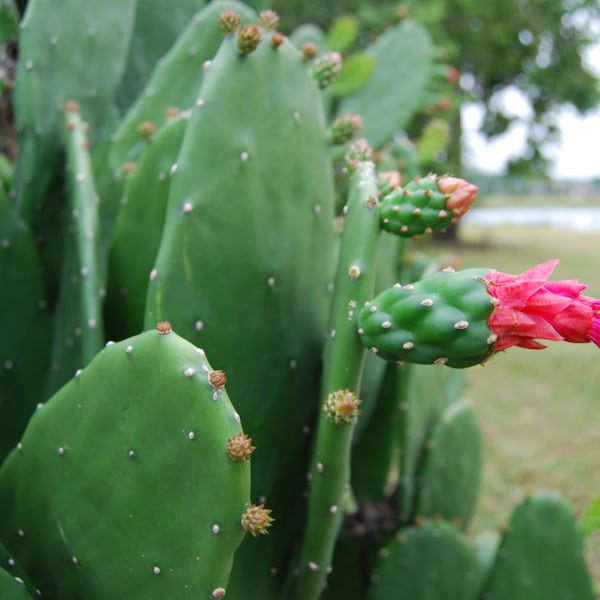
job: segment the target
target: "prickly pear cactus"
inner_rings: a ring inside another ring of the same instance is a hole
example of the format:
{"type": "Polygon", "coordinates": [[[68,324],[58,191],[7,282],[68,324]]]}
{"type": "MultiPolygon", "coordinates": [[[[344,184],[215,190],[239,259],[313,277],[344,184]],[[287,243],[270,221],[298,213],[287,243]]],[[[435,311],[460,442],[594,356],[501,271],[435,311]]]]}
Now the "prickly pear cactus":
{"type": "Polygon", "coordinates": [[[53,321],[54,332],[51,365],[47,383],[46,398],[50,396],[68,380],[76,370],[86,365],[102,347],[104,339],[102,309],[102,298],[105,293],[102,274],[103,263],[99,247],[98,197],[88,147],[86,124],[81,117],[79,104],[68,102],[64,111],[67,158],[66,176],[68,180],[69,200],[64,223],[64,251],[59,294],[53,321]]]}
{"type": "Polygon", "coordinates": [[[583,537],[577,526],[573,513],[566,501],[556,494],[538,493],[519,504],[515,509],[498,548],[495,561],[486,579],[481,596],[482,600],[540,600],[550,598],[569,600],[592,600],[594,596],[583,553],[583,537]]]}
{"type": "Polygon", "coordinates": [[[19,134],[19,152],[14,180],[19,214],[30,223],[37,223],[47,206],[46,192],[57,170],[62,137],[62,123],[60,109],[69,99],[79,102],[90,124],[93,140],[100,139],[106,134],[114,93],[124,69],[135,12],[136,0],[111,0],[83,3],[78,0],[62,0],[59,10],[51,0],[30,0],[21,25],[18,69],[15,88],[15,103],[16,123],[19,134]]]}
{"type": "Polygon", "coordinates": [[[0,596],[5,600],[31,600],[34,596],[30,595],[22,579],[14,576],[9,573],[4,569],[0,567],[0,596]]]}
{"type": "Polygon", "coordinates": [[[119,339],[140,332],[143,327],[145,305],[150,273],[157,255],[163,229],[171,179],[171,168],[176,162],[188,120],[187,115],[178,115],[160,130],[142,155],[135,169],[126,179],[118,218],[112,239],[108,262],[109,275],[105,308],[107,336],[119,339]]]}
{"type": "Polygon", "coordinates": [[[233,459],[228,441],[241,433],[240,421],[223,386],[223,373],[212,369],[203,352],[171,331],[169,324],[161,323],[156,329],[108,346],[47,403],[39,407],[22,440],[0,469],[0,537],[46,598],[132,598],[147,599],[217,597],[218,590],[226,588],[234,552],[245,534],[240,520],[249,504],[249,461],[233,459]]]}
{"type": "Polygon", "coordinates": [[[273,46],[271,32],[262,32],[263,40],[254,51],[241,57],[235,35],[226,38],[207,71],[174,169],[164,232],[155,266],[150,275],[146,324],[168,317],[185,337],[205,347],[210,356],[235,377],[231,381],[231,393],[238,399],[236,406],[261,449],[256,455],[253,482],[253,501],[266,497],[278,525],[268,537],[244,542],[234,568],[245,570],[231,579],[245,599],[251,586],[258,599],[278,592],[260,592],[262,583],[276,588],[278,578],[284,575],[287,552],[300,523],[295,510],[302,496],[303,478],[289,480],[288,473],[305,472],[307,435],[317,407],[306,399],[317,396],[319,362],[333,271],[335,249],[333,179],[327,144],[327,130],[318,88],[308,75],[300,54],[288,40],[273,46]]]}
{"type": "Polygon", "coordinates": [[[16,215],[4,191],[0,187],[0,278],[2,282],[2,292],[0,296],[0,328],[2,332],[0,339],[0,459],[4,457],[17,443],[37,403],[43,399],[44,381],[42,374],[48,369],[51,326],[50,317],[44,294],[41,269],[33,233],[23,220],[16,215]]]}
{"type": "Polygon", "coordinates": [[[393,600],[407,598],[413,598],[421,600],[443,600],[453,598],[464,600],[475,600],[479,589],[481,574],[477,556],[467,540],[460,532],[448,523],[443,521],[435,522],[426,521],[417,526],[400,530],[392,540],[380,550],[380,556],[372,578],[373,585],[368,595],[368,600],[393,600]]]}
{"type": "Polygon", "coordinates": [[[451,367],[462,368],[481,363],[491,354],[493,343],[487,321],[494,307],[483,278],[489,271],[485,269],[468,269],[458,272],[445,270],[412,284],[398,285],[383,292],[360,310],[358,326],[363,343],[382,358],[425,364],[445,364],[451,367]]]}
{"type": "Polygon", "coordinates": [[[433,430],[426,444],[421,468],[418,475],[418,493],[416,507],[416,512],[419,517],[441,517],[451,522],[459,528],[466,529],[475,510],[481,476],[483,443],[475,411],[472,405],[464,400],[450,405],[443,414],[433,430]]]}
{"type": "Polygon", "coordinates": [[[364,122],[363,134],[374,147],[380,147],[383,143],[392,139],[395,133],[404,128],[421,103],[431,71],[435,50],[428,32],[419,24],[410,20],[405,21],[389,29],[376,39],[366,50],[366,55],[375,57],[376,64],[374,72],[367,84],[354,94],[346,97],[339,103],[338,114],[355,113],[362,115],[364,122]]]}

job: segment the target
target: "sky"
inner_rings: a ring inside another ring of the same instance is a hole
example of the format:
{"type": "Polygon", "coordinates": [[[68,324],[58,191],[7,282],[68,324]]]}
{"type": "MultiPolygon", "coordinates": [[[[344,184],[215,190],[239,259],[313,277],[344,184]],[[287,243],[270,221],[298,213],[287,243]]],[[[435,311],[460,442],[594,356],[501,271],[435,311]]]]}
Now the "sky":
{"type": "MultiPolygon", "coordinates": [[[[585,179],[600,178],[600,107],[584,117],[578,116],[574,108],[566,107],[559,112],[561,142],[547,151],[550,160],[549,173],[556,179],[585,179]]],[[[523,127],[516,124],[507,133],[490,143],[477,131],[483,115],[482,108],[474,104],[466,104],[462,110],[462,115],[465,149],[465,162],[468,166],[483,172],[493,174],[502,173],[508,159],[520,155],[524,144],[525,133],[523,127]]],[[[500,99],[506,110],[515,115],[526,116],[530,109],[525,99],[515,90],[508,90],[500,99]]],[[[589,50],[586,59],[592,70],[600,76],[600,43],[589,50]]]]}

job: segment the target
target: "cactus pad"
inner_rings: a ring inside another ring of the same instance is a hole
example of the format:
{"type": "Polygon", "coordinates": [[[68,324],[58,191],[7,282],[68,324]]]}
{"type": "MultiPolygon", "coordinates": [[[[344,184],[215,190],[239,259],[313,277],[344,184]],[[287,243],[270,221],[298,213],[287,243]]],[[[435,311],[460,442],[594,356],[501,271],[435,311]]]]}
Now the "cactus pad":
{"type": "Polygon", "coordinates": [[[436,425],[426,446],[422,468],[418,477],[419,487],[416,511],[419,516],[428,517],[440,516],[465,530],[474,511],[479,489],[482,465],[482,438],[473,405],[465,401],[450,404],[436,425]]]}
{"type": "Polygon", "coordinates": [[[212,370],[203,352],[165,327],[108,346],[81,372],[35,413],[18,448],[10,455],[0,471],[0,510],[3,515],[0,537],[46,598],[132,599],[209,598],[212,590],[226,587],[234,553],[244,534],[240,519],[249,502],[249,462],[232,460],[227,453],[227,440],[241,431],[240,421],[223,388],[217,389],[207,381],[212,370]]]}
{"type": "Polygon", "coordinates": [[[420,527],[411,527],[401,530],[390,543],[381,550],[379,563],[376,567],[373,579],[374,584],[368,596],[368,600],[387,600],[405,598],[414,598],[420,600],[442,600],[451,599],[472,600],[476,598],[481,575],[477,557],[474,551],[461,533],[445,521],[440,523],[426,522],[420,527]]]}
{"type": "Polygon", "coordinates": [[[481,596],[482,600],[539,600],[552,598],[559,600],[592,600],[594,594],[583,554],[582,534],[577,528],[573,512],[559,495],[538,493],[517,506],[500,543],[494,564],[486,580],[481,596]]]}

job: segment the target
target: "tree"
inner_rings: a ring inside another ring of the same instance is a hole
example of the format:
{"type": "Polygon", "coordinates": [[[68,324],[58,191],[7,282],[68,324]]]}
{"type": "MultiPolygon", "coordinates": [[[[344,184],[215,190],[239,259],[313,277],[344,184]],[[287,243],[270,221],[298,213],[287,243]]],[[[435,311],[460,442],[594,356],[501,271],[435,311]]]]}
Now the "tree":
{"type": "Polygon", "coordinates": [[[600,104],[600,92],[597,79],[584,62],[584,52],[593,42],[600,25],[600,10],[597,0],[504,0],[500,2],[481,2],[477,0],[413,0],[403,5],[391,7],[385,1],[368,2],[353,0],[327,2],[280,1],[282,16],[287,16],[286,24],[311,20],[327,29],[335,17],[348,11],[357,14],[367,30],[381,28],[386,19],[392,19],[402,11],[426,25],[445,54],[444,60],[454,65],[463,73],[461,81],[473,98],[484,105],[486,113],[481,132],[490,137],[503,134],[518,117],[507,112],[498,100],[502,92],[510,88],[517,89],[529,100],[532,111],[525,119],[528,133],[526,154],[510,166],[513,171],[534,170],[541,171],[546,166],[542,146],[557,136],[557,108],[569,103],[583,113],[600,104]]]}

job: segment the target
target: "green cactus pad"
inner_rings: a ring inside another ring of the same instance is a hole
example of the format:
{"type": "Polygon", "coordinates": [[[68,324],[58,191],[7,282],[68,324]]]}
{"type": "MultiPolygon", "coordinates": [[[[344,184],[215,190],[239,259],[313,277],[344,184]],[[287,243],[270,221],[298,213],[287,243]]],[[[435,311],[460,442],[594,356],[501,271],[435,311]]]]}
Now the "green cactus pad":
{"type": "Polygon", "coordinates": [[[224,388],[210,384],[212,370],[203,352],[165,327],[164,332],[150,331],[107,347],[34,415],[18,448],[6,460],[0,472],[0,537],[46,598],[130,599],[209,598],[213,590],[226,587],[234,552],[244,535],[240,518],[249,501],[249,462],[235,462],[227,455],[227,440],[241,431],[240,421],[224,388]]]}
{"type": "Polygon", "coordinates": [[[19,150],[14,182],[17,193],[17,207],[20,215],[28,221],[37,223],[43,214],[42,209],[50,198],[47,194],[51,181],[57,170],[62,137],[61,109],[67,101],[78,101],[90,125],[90,138],[93,142],[102,139],[111,123],[112,98],[124,70],[135,13],[136,0],[104,0],[100,2],[82,2],[78,0],[62,0],[59,10],[53,0],[31,0],[22,19],[14,102],[16,122],[19,133],[19,150]]]}
{"type": "Polygon", "coordinates": [[[538,493],[524,501],[516,507],[498,548],[495,561],[481,592],[481,600],[546,600],[551,598],[558,600],[592,600],[594,595],[583,552],[583,536],[577,526],[572,510],[558,494],[538,493]]]}
{"type": "Polygon", "coordinates": [[[138,0],[136,8],[135,23],[132,33],[128,59],[124,74],[116,98],[117,104],[121,110],[127,109],[132,102],[143,90],[155,65],[169,50],[179,34],[205,4],[205,0],[179,0],[168,7],[168,18],[165,18],[165,5],[164,0],[138,0]]]}
{"type": "Polygon", "coordinates": [[[444,412],[460,398],[464,385],[465,375],[463,371],[448,369],[433,369],[429,366],[412,364],[405,367],[409,367],[409,381],[404,395],[398,399],[400,407],[398,429],[399,435],[400,479],[398,504],[401,522],[406,523],[415,519],[419,471],[424,456],[426,443],[431,431],[435,428],[444,412]]]}
{"type": "Polygon", "coordinates": [[[436,425],[426,445],[422,465],[418,477],[418,493],[416,512],[419,517],[435,517],[440,516],[465,530],[474,512],[478,494],[482,465],[482,438],[475,411],[472,405],[464,400],[448,407],[436,425]]]}
{"type": "MultiPolygon", "coordinates": [[[[308,430],[318,409],[313,400],[318,392],[318,373],[329,302],[335,250],[333,178],[321,98],[316,83],[309,78],[300,54],[288,40],[276,48],[266,40],[244,58],[239,56],[234,35],[226,38],[204,77],[197,105],[193,109],[172,180],[164,231],[149,285],[146,324],[167,317],[184,336],[205,348],[213,360],[233,375],[230,388],[238,409],[258,448],[253,461],[253,502],[265,496],[276,520],[272,533],[260,539],[248,538],[239,550],[234,568],[240,598],[247,598],[250,585],[257,597],[271,597],[261,586],[275,586],[286,572],[287,550],[302,526],[294,507],[300,506],[304,477],[289,479],[289,473],[306,472],[308,430]]],[[[228,598],[236,597],[235,590],[229,589],[228,598]]]]}
{"type": "Polygon", "coordinates": [[[109,337],[119,339],[138,333],[143,327],[146,296],[150,273],[160,245],[170,187],[172,165],[176,162],[188,119],[184,114],[167,123],[158,133],[142,155],[136,169],[126,180],[122,202],[109,253],[109,275],[106,304],[106,330],[109,337]]]}
{"type": "Polygon", "coordinates": [[[461,533],[447,522],[442,521],[438,523],[424,522],[421,527],[410,527],[399,531],[393,540],[380,550],[380,558],[372,578],[373,585],[368,595],[368,600],[391,600],[411,598],[422,600],[447,600],[452,599],[475,600],[480,583],[481,575],[478,559],[473,549],[461,533]]]}
{"type": "Polygon", "coordinates": [[[375,58],[376,64],[373,74],[365,85],[355,93],[342,99],[338,107],[339,114],[354,113],[362,114],[364,120],[363,134],[375,148],[379,148],[387,141],[391,140],[398,131],[402,130],[422,104],[422,100],[430,75],[435,52],[435,47],[426,29],[421,25],[409,19],[388,29],[366,48],[366,53],[375,58]]]}
{"type": "Polygon", "coordinates": [[[31,600],[33,597],[28,591],[22,579],[14,576],[2,568],[0,568],[0,597],[4,600],[31,600]]]}
{"type": "Polygon", "coordinates": [[[384,359],[426,364],[445,364],[450,367],[463,368],[482,363],[490,356],[492,345],[487,319],[494,308],[483,279],[487,273],[487,269],[468,269],[457,272],[446,270],[435,274],[413,284],[403,286],[399,284],[386,290],[362,308],[358,318],[358,330],[364,345],[384,359]]]}
{"type": "Polygon", "coordinates": [[[64,244],[59,295],[54,314],[54,335],[50,370],[47,383],[46,398],[50,396],[70,378],[76,370],[86,365],[102,347],[104,340],[102,310],[101,306],[104,293],[101,256],[99,245],[98,197],[87,142],[86,127],[76,103],[68,103],[64,118],[67,156],[67,175],[69,187],[68,209],[62,226],[64,230],[64,244]]]}
{"type": "Polygon", "coordinates": [[[452,223],[453,217],[452,211],[446,208],[446,202],[447,196],[439,190],[436,176],[418,177],[403,187],[393,191],[382,200],[380,207],[380,215],[383,229],[391,233],[405,237],[412,237],[435,231],[443,231],[452,223]]]}
{"type": "Polygon", "coordinates": [[[34,597],[40,594],[33,585],[22,568],[16,561],[13,555],[0,543],[0,577],[4,578],[0,586],[0,598],[8,600],[34,597]],[[23,590],[24,586],[29,593],[24,595],[23,590]]]}
{"type": "Polygon", "coordinates": [[[138,126],[145,121],[154,122],[159,130],[163,124],[166,110],[174,106],[182,111],[190,109],[197,102],[198,92],[204,77],[206,68],[217,51],[223,38],[223,34],[218,24],[218,17],[226,9],[234,10],[245,21],[256,17],[255,12],[247,6],[234,0],[225,0],[217,2],[212,2],[199,11],[180,34],[171,48],[156,64],[143,91],[124,116],[111,139],[111,145],[107,159],[108,167],[99,182],[102,199],[101,215],[109,233],[119,212],[119,202],[122,196],[123,164],[130,161],[138,161],[140,155],[148,146],[148,142],[139,135],[138,126]]]}
{"type": "Polygon", "coordinates": [[[3,189],[0,186],[0,278],[2,285],[0,296],[0,402],[0,460],[13,448],[18,441],[37,403],[43,399],[44,383],[42,375],[47,371],[50,357],[49,348],[51,341],[51,320],[46,306],[39,258],[33,233],[30,229],[15,213],[3,189]]]}

